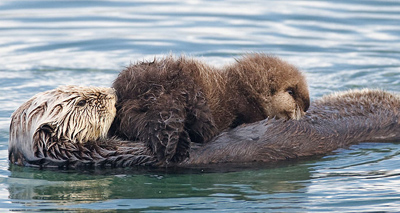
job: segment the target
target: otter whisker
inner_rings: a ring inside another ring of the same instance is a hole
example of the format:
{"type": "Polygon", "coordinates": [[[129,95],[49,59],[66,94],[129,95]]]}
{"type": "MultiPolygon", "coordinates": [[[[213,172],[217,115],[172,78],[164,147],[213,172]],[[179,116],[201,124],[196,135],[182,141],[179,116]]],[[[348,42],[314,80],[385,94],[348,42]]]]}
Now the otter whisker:
{"type": "Polygon", "coordinates": [[[293,118],[291,119],[298,120],[303,116],[302,111],[299,106],[299,105],[296,104],[296,107],[293,111],[293,118]]]}

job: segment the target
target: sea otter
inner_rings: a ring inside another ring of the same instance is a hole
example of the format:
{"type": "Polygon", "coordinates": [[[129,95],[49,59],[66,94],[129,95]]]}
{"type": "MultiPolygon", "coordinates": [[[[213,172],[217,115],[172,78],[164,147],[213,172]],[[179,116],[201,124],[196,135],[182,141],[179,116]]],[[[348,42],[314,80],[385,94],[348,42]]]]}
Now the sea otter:
{"type": "Polygon", "coordinates": [[[118,98],[117,107],[117,116],[109,134],[128,140],[137,140],[146,142],[150,148],[156,155],[160,163],[179,162],[188,157],[191,142],[203,143],[208,141],[217,134],[230,127],[235,127],[241,124],[253,122],[268,118],[300,119],[308,109],[310,102],[308,88],[305,78],[299,70],[293,66],[276,57],[263,54],[250,54],[221,69],[215,68],[194,59],[182,57],[176,59],[171,56],[150,62],[140,62],[132,65],[123,70],[115,80],[112,87],[116,89],[118,98]]]}
{"type": "MultiPolygon", "coordinates": [[[[93,149],[84,146],[87,142],[98,143],[103,143],[107,144],[110,139],[106,138],[109,129],[116,113],[115,102],[116,104],[116,95],[114,89],[110,88],[96,87],[68,86],[62,86],[56,89],[40,93],[36,95],[22,105],[12,114],[11,118],[9,144],[9,159],[12,163],[20,165],[29,165],[46,166],[46,164],[55,165],[65,165],[66,162],[74,162],[74,159],[81,161],[87,158],[90,161],[96,158],[88,155],[93,149]]],[[[140,151],[136,148],[138,156],[134,159],[140,158],[140,151]]],[[[114,154],[122,153],[117,151],[117,153],[108,153],[110,158],[114,154]]],[[[133,160],[131,156],[130,161],[133,160]]]]}
{"type": "MultiPolygon", "coordinates": [[[[379,90],[353,90],[329,95],[313,102],[307,114],[299,120],[266,119],[255,123],[242,125],[224,132],[205,144],[198,144],[192,147],[189,158],[182,162],[166,165],[170,167],[207,167],[211,165],[237,164],[246,165],[256,162],[265,164],[275,162],[327,154],[337,149],[362,142],[395,142],[400,140],[400,95],[379,90]]],[[[36,145],[37,142],[29,136],[31,128],[21,128],[21,122],[16,117],[25,117],[23,109],[32,103],[22,105],[14,114],[10,130],[10,146],[9,153],[10,161],[20,165],[48,167],[52,166],[72,168],[79,168],[83,166],[94,167],[127,167],[138,166],[155,167],[159,166],[152,152],[144,142],[122,141],[116,138],[92,140],[81,143],[76,143],[64,140],[62,145],[58,144],[45,146],[41,146],[39,151],[36,145]],[[19,133],[24,140],[17,140],[19,133]]],[[[74,119],[64,119],[59,125],[75,127],[71,124],[74,119]]],[[[46,111],[43,115],[47,115],[53,108],[43,107],[40,111],[46,111]]],[[[50,95],[46,97],[50,103],[58,99],[50,95]]],[[[73,104],[65,106],[76,108],[73,104]]],[[[35,117],[40,118],[41,113],[35,117]]]]}

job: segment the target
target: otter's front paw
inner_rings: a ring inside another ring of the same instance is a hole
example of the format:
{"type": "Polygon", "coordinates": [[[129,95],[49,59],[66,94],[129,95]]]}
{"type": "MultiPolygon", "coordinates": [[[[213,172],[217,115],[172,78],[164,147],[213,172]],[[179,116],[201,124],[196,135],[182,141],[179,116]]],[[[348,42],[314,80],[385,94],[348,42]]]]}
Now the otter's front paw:
{"type": "Polygon", "coordinates": [[[147,142],[150,147],[157,157],[158,161],[162,164],[172,162],[178,162],[182,161],[187,158],[189,154],[190,144],[191,140],[188,134],[184,128],[185,124],[184,113],[178,111],[172,110],[174,111],[163,111],[158,113],[158,118],[151,121],[148,125],[148,138],[147,142]]]}

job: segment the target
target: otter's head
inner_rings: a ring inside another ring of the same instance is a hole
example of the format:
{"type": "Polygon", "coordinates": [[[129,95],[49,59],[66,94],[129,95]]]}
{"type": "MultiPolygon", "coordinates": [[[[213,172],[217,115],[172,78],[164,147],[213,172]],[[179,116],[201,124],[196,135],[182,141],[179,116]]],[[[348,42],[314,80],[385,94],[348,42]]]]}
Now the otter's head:
{"type": "Polygon", "coordinates": [[[24,136],[25,144],[29,141],[36,142],[34,138],[43,133],[51,142],[64,141],[69,141],[73,143],[84,143],[91,140],[95,140],[102,137],[106,137],[109,128],[116,114],[115,101],[116,103],[116,95],[114,90],[110,88],[96,87],[70,86],[62,86],[56,89],[40,93],[35,96],[20,107],[12,116],[10,131],[10,146],[19,141],[18,137],[24,136]]]}
{"type": "Polygon", "coordinates": [[[236,80],[238,85],[237,89],[239,93],[242,93],[243,97],[247,99],[249,104],[253,106],[253,110],[246,113],[248,117],[255,117],[250,121],[264,119],[268,117],[272,117],[288,119],[300,119],[309,108],[310,102],[308,87],[305,78],[297,68],[287,63],[276,57],[262,54],[251,54],[239,59],[235,65],[231,67],[230,71],[236,80]]]}

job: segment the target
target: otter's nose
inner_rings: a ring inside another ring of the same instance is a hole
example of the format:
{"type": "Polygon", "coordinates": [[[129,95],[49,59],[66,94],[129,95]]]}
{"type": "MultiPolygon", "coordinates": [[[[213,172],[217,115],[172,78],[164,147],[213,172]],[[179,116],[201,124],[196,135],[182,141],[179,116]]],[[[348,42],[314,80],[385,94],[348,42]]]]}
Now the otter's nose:
{"type": "Polygon", "coordinates": [[[310,105],[310,99],[308,96],[307,98],[303,98],[302,101],[303,105],[302,103],[303,109],[304,113],[305,112],[309,109],[310,105]]]}
{"type": "Polygon", "coordinates": [[[113,88],[107,88],[107,94],[109,98],[112,98],[116,100],[117,101],[118,100],[116,92],[117,91],[113,88]]]}
{"type": "Polygon", "coordinates": [[[107,88],[107,90],[106,90],[109,95],[116,95],[116,90],[113,88],[107,88]]]}

